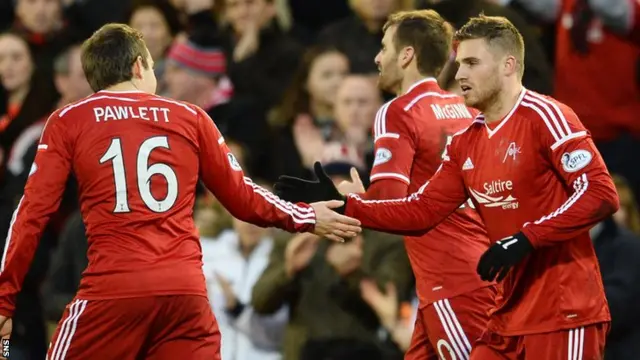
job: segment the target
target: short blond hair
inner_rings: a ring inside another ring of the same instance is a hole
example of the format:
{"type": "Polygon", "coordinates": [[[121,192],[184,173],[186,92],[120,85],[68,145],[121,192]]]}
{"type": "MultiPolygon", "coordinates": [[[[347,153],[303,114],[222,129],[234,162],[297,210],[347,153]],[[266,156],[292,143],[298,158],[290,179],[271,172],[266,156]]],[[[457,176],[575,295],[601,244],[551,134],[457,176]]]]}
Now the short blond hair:
{"type": "Polygon", "coordinates": [[[453,31],[451,26],[435,11],[431,10],[414,10],[397,12],[391,15],[383,27],[383,31],[387,31],[390,27],[396,27],[396,32],[394,38],[394,45],[397,51],[406,46],[413,47],[417,58],[417,65],[418,69],[422,75],[426,75],[437,76],[440,72],[450,57],[453,31]]]}
{"type": "Polygon", "coordinates": [[[490,46],[497,46],[502,50],[516,58],[518,66],[518,72],[521,78],[524,73],[524,65],[525,49],[523,37],[516,27],[505,17],[493,16],[487,16],[481,14],[477,17],[473,17],[455,33],[454,40],[457,43],[465,40],[480,39],[485,39],[490,46]]]}

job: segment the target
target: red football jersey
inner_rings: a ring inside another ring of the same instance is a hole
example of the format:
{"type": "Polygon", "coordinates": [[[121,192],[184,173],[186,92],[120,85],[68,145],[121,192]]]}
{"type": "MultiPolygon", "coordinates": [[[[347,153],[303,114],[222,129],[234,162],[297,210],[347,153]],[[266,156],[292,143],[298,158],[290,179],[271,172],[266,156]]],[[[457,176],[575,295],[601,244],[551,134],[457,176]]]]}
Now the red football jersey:
{"type": "Polygon", "coordinates": [[[83,299],[108,299],[155,295],[187,294],[207,296],[205,280],[202,271],[200,240],[193,219],[196,183],[200,180],[236,218],[262,226],[276,226],[289,231],[312,231],[316,215],[308,205],[287,203],[245,178],[241,169],[212,120],[203,110],[193,105],[141,92],[100,92],[54,112],[45,125],[24,194],[12,218],[0,269],[0,314],[10,316],[14,309],[15,295],[19,290],[43,230],[51,214],[56,211],[69,174],[72,170],[78,180],[80,203],[88,241],[88,266],[83,275],[78,294],[83,299]]]}
{"type": "Polygon", "coordinates": [[[363,226],[383,231],[405,234],[428,230],[436,225],[471,197],[487,228],[491,240],[495,241],[522,231],[534,245],[535,251],[513,269],[499,286],[496,309],[489,324],[490,329],[502,335],[519,335],[567,329],[610,320],[598,264],[588,231],[595,224],[613,213],[619,206],[614,184],[589,134],[569,107],[550,98],[523,89],[516,105],[502,121],[486,125],[481,114],[468,129],[456,135],[448,149],[448,156],[435,176],[417,192],[402,200],[374,201],[361,200],[357,195],[349,195],[345,214],[361,220],[363,226]]]}
{"type": "MultiPolygon", "coordinates": [[[[469,127],[478,110],[467,108],[460,96],[442,91],[434,78],[428,78],[415,84],[404,94],[383,105],[377,114],[374,127],[375,157],[370,179],[372,183],[384,179],[394,179],[407,183],[409,192],[414,192],[434,175],[443,158],[446,144],[456,132],[469,127]]],[[[405,245],[416,278],[417,292],[422,306],[489,285],[480,279],[475,270],[478,259],[490,244],[486,230],[477,212],[469,206],[463,205],[433,230],[421,237],[405,237],[405,245]]]]}

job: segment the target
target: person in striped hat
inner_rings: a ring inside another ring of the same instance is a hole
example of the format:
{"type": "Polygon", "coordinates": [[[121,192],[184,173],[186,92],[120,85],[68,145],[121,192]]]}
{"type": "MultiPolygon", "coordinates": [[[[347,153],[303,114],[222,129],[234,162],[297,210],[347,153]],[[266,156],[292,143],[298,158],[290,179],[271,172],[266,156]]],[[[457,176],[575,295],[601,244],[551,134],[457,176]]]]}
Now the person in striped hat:
{"type": "Polygon", "coordinates": [[[169,50],[165,72],[163,76],[166,88],[165,96],[195,104],[207,112],[224,136],[234,140],[246,147],[249,153],[248,169],[257,176],[262,176],[266,173],[269,162],[263,150],[269,148],[267,135],[269,131],[265,116],[265,110],[255,103],[252,98],[235,95],[233,91],[233,86],[227,74],[228,63],[219,38],[207,33],[195,33],[185,38],[177,38],[169,50]]]}

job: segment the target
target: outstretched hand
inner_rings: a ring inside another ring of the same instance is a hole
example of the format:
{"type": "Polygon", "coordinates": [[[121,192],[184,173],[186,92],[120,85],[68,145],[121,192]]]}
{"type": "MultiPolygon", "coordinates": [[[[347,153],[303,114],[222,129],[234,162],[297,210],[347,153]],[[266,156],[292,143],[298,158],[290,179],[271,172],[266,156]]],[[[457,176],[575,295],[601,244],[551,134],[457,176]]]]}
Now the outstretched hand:
{"type": "MultiPolygon", "coordinates": [[[[280,176],[274,187],[274,193],[284,200],[295,203],[300,202],[310,203],[333,200],[344,200],[344,198],[340,193],[324,170],[319,161],[314,164],[314,170],[317,180],[311,181],[299,178],[284,175],[280,176]]],[[[339,207],[336,211],[342,213],[344,209],[339,207]]]]}
{"type": "Polygon", "coordinates": [[[337,208],[341,208],[345,205],[343,201],[332,200],[334,201],[320,202],[310,204],[314,210],[316,215],[316,222],[314,230],[314,234],[325,237],[334,241],[341,242],[354,237],[361,232],[360,221],[340,214],[334,211],[337,208]]]}

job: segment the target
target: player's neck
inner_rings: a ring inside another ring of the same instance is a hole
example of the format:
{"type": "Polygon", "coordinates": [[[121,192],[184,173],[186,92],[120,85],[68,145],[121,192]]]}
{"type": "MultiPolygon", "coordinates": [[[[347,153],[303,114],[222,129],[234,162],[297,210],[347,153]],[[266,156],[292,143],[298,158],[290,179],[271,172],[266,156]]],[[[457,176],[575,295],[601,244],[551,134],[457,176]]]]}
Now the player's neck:
{"type": "Polygon", "coordinates": [[[417,73],[413,73],[407,72],[404,76],[399,89],[396,94],[398,96],[402,95],[408,92],[411,88],[413,86],[419,82],[429,78],[435,78],[432,76],[427,76],[417,73]]]}
{"type": "Polygon", "coordinates": [[[518,99],[523,89],[522,84],[516,84],[518,85],[504,88],[498,95],[497,98],[482,111],[485,119],[485,123],[491,123],[502,120],[511,111],[518,101],[518,99]]]}
{"type": "Polygon", "coordinates": [[[141,91],[135,84],[130,81],[126,81],[128,82],[122,82],[106,88],[103,90],[108,91],[116,92],[133,91],[141,91]]]}

